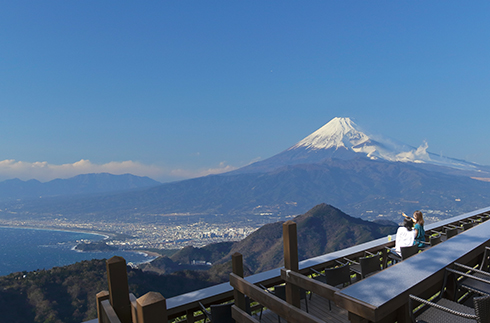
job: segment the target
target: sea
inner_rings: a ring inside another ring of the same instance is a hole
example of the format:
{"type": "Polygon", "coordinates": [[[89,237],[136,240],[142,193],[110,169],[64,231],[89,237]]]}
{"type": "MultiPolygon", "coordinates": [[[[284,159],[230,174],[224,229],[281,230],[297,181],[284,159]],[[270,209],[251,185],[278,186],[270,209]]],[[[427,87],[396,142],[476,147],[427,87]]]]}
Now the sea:
{"type": "Polygon", "coordinates": [[[122,251],[100,252],[82,252],[74,250],[74,248],[80,240],[99,241],[106,238],[106,236],[96,234],[66,231],[4,227],[0,227],[0,277],[14,272],[33,271],[40,269],[49,269],[55,267],[64,266],[84,260],[99,259],[108,259],[116,255],[125,258],[127,263],[131,262],[135,264],[151,261],[154,258],[142,252],[122,251]]]}

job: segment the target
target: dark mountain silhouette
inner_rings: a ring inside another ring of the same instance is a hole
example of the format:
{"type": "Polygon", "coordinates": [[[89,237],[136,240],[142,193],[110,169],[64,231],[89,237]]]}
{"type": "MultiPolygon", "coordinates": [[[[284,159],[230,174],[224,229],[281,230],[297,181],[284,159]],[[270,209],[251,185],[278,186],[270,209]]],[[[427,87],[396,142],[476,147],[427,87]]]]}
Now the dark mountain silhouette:
{"type": "MultiPolygon", "coordinates": [[[[325,204],[319,204],[304,214],[292,219],[297,224],[298,244],[298,253],[300,260],[306,259],[345,248],[385,236],[396,232],[397,225],[393,223],[389,225],[381,225],[349,216],[333,206],[325,204]]],[[[251,271],[255,273],[283,266],[283,249],[282,228],[283,222],[278,222],[265,225],[240,242],[235,243],[228,254],[220,262],[228,261],[233,253],[238,252],[244,256],[244,263],[251,271]]]]}
{"type": "Polygon", "coordinates": [[[67,196],[82,194],[92,194],[121,191],[145,188],[162,184],[147,177],[142,177],[129,174],[119,175],[115,175],[107,173],[99,173],[97,174],[84,174],[66,179],[57,179],[44,183],[34,180],[23,181],[19,179],[13,179],[0,182],[0,201],[16,199],[33,199],[42,197],[67,196]]]}

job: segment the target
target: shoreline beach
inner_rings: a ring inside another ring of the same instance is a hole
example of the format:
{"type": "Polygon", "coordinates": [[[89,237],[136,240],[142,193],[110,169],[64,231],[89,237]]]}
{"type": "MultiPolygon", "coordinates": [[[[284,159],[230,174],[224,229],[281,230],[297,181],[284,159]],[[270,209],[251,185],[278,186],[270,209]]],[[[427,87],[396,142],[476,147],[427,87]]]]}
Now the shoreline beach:
{"type": "Polygon", "coordinates": [[[98,235],[104,237],[103,241],[104,240],[105,240],[116,237],[117,235],[116,233],[106,232],[107,231],[86,230],[82,229],[82,228],[74,230],[75,229],[67,229],[55,227],[39,227],[25,226],[13,225],[9,225],[1,224],[0,228],[19,229],[37,230],[54,231],[66,232],[77,233],[82,233],[87,234],[98,235]]]}

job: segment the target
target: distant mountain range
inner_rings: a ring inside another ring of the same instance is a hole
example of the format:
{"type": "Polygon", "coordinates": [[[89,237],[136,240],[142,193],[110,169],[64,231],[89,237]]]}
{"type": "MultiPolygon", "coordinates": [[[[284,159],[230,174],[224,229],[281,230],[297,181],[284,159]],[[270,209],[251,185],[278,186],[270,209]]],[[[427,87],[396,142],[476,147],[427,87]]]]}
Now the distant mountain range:
{"type": "Polygon", "coordinates": [[[284,216],[304,213],[314,205],[325,203],[338,207],[350,215],[367,219],[378,219],[380,214],[388,218],[398,217],[401,211],[410,212],[416,209],[424,210],[428,216],[442,218],[488,206],[490,199],[490,167],[450,158],[428,152],[426,144],[416,148],[378,136],[366,135],[350,118],[335,118],[327,124],[288,149],[274,156],[228,173],[163,184],[138,190],[87,197],[62,197],[23,202],[17,209],[24,212],[39,214],[59,213],[67,217],[82,217],[89,214],[93,217],[131,221],[137,216],[139,221],[144,221],[146,216],[154,222],[154,214],[172,214],[221,215],[232,217],[236,215],[265,214],[284,216]]]}
{"type": "Polygon", "coordinates": [[[100,173],[98,174],[86,174],[80,175],[67,179],[57,179],[43,183],[37,180],[33,180],[23,181],[19,179],[13,179],[0,182],[0,201],[23,199],[30,199],[63,196],[69,196],[83,194],[97,194],[111,192],[123,191],[146,188],[154,186],[160,185],[161,183],[147,177],[142,177],[129,174],[119,175],[114,175],[107,173],[100,173]]]}

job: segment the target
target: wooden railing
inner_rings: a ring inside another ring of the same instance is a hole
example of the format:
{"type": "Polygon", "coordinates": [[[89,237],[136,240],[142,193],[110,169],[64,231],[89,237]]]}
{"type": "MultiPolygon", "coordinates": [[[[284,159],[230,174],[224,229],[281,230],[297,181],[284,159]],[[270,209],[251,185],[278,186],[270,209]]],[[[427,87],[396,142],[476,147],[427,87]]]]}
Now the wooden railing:
{"type": "MultiPolygon", "coordinates": [[[[357,309],[362,308],[369,310],[369,304],[365,304],[361,301],[349,303],[347,294],[343,299],[339,298],[338,290],[313,280],[307,276],[312,269],[319,270],[335,265],[337,261],[345,258],[354,259],[364,256],[366,251],[373,253],[382,252],[382,258],[386,259],[386,247],[394,247],[394,237],[386,237],[334,252],[298,262],[296,231],[294,222],[288,220],[283,227],[285,258],[285,269],[278,268],[265,272],[243,278],[243,266],[240,272],[240,255],[232,256],[234,272],[230,276],[230,282],[221,284],[167,299],[157,292],[150,292],[138,299],[128,291],[126,264],[123,258],[113,257],[107,261],[107,271],[109,286],[109,290],[97,293],[98,317],[100,323],[142,323],[165,322],[173,320],[178,317],[184,318],[186,322],[194,322],[204,317],[200,312],[199,301],[206,306],[223,303],[235,299],[236,306],[233,307],[233,314],[236,322],[255,322],[253,318],[245,313],[242,296],[246,295],[287,319],[289,317],[291,322],[318,322],[316,317],[299,310],[299,297],[298,286],[333,300],[341,305],[349,304],[357,309]],[[260,284],[269,287],[286,282],[287,288],[287,302],[274,298],[256,285],[260,284]]],[[[461,227],[463,223],[473,221],[480,223],[487,220],[490,215],[490,207],[425,226],[427,234],[444,231],[444,228],[452,226],[461,227]]],[[[349,318],[353,321],[359,321],[366,320],[355,310],[349,309],[349,318]]],[[[466,256],[467,263],[473,261],[477,258],[476,251],[470,256],[466,256]]],[[[431,281],[434,286],[438,284],[440,275],[436,274],[431,281]]]]}
{"type": "MultiPolygon", "coordinates": [[[[442,285],[445,269],[455,262],[459,262],[472,266],[482,261],[482,257],[485,247],[490,245],[490,222],[480,225],[468,232],[464,232],[445,242],[423,252],[344,289],[339,289],[317,281],[300,272],[294,263],[297,252],[292,245],[296,243],[296,226],[294,222],[288,221],[283,226],[285,267],[281,272],[281,277],[286,284],[286,291],[301,288],[308,290],[334,302],[348,311],[348,318],[350,322],[409,322],[408,295],[413,294],[429,297],[437,293],[442,285]]],[[[280,306],[273,307],[272,296],[264,293],[262,303],[273,311],[290,322],[316,322],[309,313],[299,310],[298,298],[300,294],[296,291],[295,295],[286,294],[287,304],[283,302],[280,306]]],[[[257,294],[257,289],[235,274],[230,274],[230,283],[237,292],[252,296],[257,294]]],[[[235,311],[233,317],[241,322],[248,322],[247,317],[242,311],[235,311]]],[[[478,225],[488,219],[488,213],[482,218],[478,216],[478,225]]]]}
{"type": "Polygon", "coordinates": [[[137,299],[133,294],[129,294],[126,264],[124,258],[115,256],[107,261],[107,271],[109,291],[102,291],[97,294],[97,307],[99,323],[154,323],[167,321],[166,304],[165,298],[159,292],[150,292],[137,299]]]}

